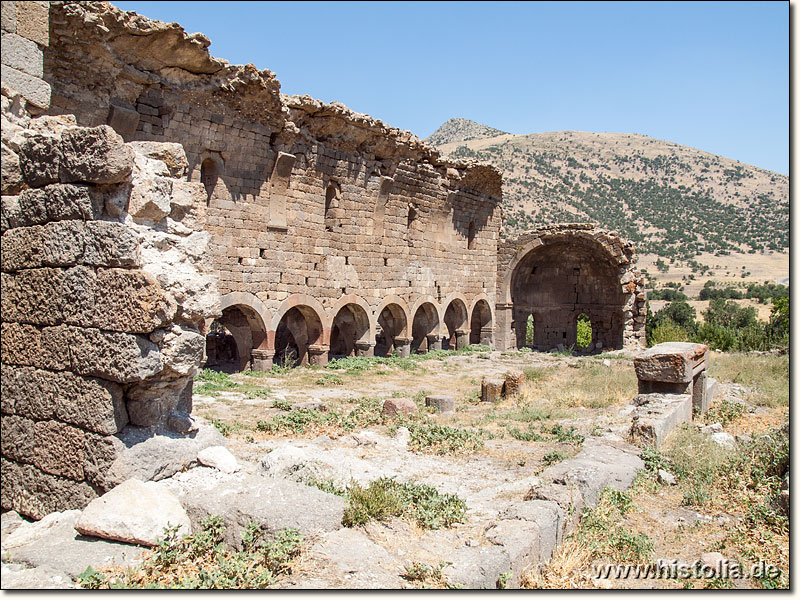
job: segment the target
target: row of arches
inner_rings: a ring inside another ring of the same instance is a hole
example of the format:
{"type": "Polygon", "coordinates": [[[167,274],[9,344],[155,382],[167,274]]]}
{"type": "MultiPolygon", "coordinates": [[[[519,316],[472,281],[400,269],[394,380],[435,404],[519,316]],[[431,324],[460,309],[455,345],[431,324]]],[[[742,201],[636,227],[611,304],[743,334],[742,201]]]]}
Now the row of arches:
{"type": "Polygon", "coordinates": [[[310,364],[326,364],[328,360],[349,356],[401,356],[441,349],[461,349],[470,344],[493,344],[493,312],[487,297],[481,296],[469,302],[459,294],[454,294],[440,303],[431,298],[420,299],[411,307],[400,297],[388,297],[374,309],[356,295],[344,296],[331,310],[325,310],[316,299],[306,295],[293,295],[273,314],[253,294],[231,293],[223,297],[221,317],[210,323],[207,339],[207,367],[232,372],[248,369],[265,370],[275,364],[283,366],[300,366],[310,364]]]}

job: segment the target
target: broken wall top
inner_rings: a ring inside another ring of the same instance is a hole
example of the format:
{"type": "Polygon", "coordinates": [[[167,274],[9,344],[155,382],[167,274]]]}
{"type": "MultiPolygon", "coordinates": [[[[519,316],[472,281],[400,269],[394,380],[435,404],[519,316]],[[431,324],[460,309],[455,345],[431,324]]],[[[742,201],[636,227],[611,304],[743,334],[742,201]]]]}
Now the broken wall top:
{"type": "MultiPolygon", "coordinates": [[[[306,138],[310,143],[318,142],[371,159],[390,159],[429,164],[436,168],[453,170],[449,177],[457,187],[486,193],[500,202],[502,178],[496,168],[473,161],[455,161],[443,159],[437,150],[427,145],[411,132],[391,127],[376,119],[353,111],[338,102],[325,103],[307,96],[288,96],[280,94],[280,83],[272,71],[257,69],[253,64],[235,65],[209,54],[210,39],[201,33],[188,34],[178,23],[166,23],[116,8],[108,2],[52,2],[51,16],[54,39],[50,49],[51,62],[60,59],[63,66],[70,66],[68,54],[72,51],[91,56],[94,63],[92,88],[100,101],[132,103],[135,98],[125,97],[126,89],[148,85],[158,85],[187,94],[199,105],[211,109],[234,113],[237,117],[266,126],[277,137],[291,140],[306,138]]],[[[82,86],[90,82],[68,81],[61,87],[82,86]]],[[[57,77],[70,79],[62,67],[55,69],[57,77]]]]}

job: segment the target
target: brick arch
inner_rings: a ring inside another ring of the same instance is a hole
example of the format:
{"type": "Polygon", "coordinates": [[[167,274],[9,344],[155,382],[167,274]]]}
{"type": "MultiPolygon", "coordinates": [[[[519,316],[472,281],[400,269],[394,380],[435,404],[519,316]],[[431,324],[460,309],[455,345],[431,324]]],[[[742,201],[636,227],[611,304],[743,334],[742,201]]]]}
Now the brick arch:
{"type": "Polygon", "coordinates": [[[347,294],[339,299],[336,303],[326,314],[326,319],[325,326],[328,330],[332,329],[334,320],[341,309],[349,304],[357,305],[362,309],[367,316],[369,324],[369,328],[365,337],[369,337],[369,339],[374,339],[375,333],[375,325],[377,317],[367,302],[361,297],[355,294],[347,294]]]}

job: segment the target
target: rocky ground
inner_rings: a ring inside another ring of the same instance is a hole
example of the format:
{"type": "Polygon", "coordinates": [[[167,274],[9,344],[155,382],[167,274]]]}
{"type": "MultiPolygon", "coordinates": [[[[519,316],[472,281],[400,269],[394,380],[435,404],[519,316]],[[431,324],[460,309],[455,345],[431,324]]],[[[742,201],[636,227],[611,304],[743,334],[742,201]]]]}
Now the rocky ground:
{"type": "MultiPolygon", "coordinates": [[[[420,586],[484,588],[528,586],[554,587],[546,569],[542,580],[531,575],[530,566],[549,562],[556,567],[564,563],[563,550],[583,535],[578,519],[582,509],[603,506],[603,489],[630,490],[637,507],[625,515],[622,524],[656,541],[655,556],[677,556],[690,562],[709,550],[713,535],[700,544],[692,532],[723,528],[739,517],[735,514],[711,514],[680,505],[680,485],[642,485],[645,464],[628,441],[636,384],[629,355],[620,352],[588,357],[529,353],[473,352],[423,360],[377,364],[351,359],[329,369],[296,369],[272,374],[248,373],[228,377],[205,372],[195,384],[194,413],[201,428],[190,440],[158,435],[141,442],[134,431],[127,432],[128,455],[115,466],[115,477],[125,482],[84,510],[52,514],[37,523],[29,523],[13,513],[2,514],[3,587],[71,587],[89,565],[97,569],[109,564],[136,567],[169,523],[197,532],[208,515],[219,515],[226,525],[225,543],[241,549],[249,522],[256,522],[269,537],[286,528],[296,528],[304,538],[301,553],[273,584],[285,588],[411,588],[420,586]],[[367,486],[383,476],[432,486],[441,494],[454,494],[466,503],[466,514],[450,527],[427,529],[414,519],[393,517],[347,527],[341,524],[349,504],[344,489],[367,486]],[[519,394],[494,403],[480,402],[481,378],[499,378],[516,369],[527,376],[519,394]],[[437,394],[453,396],[456,411],[442,414],[424,406],[424,397],[437,394]],[[383,411],[386,400],[412,412],[392,417],[383,411]]],[[[732,442],[783,421],[784,408],[751,406],[752,410],[726,426],[732,442]]],[[[564,587],[664,587],[664,582],[599,581],[585,575],[564,580],[564,587]]],[[[745,399],[747,389],[723,383],[720,397],[745,399]]],[[[719,435],[716,425],[705,434],[719,435]]]]}

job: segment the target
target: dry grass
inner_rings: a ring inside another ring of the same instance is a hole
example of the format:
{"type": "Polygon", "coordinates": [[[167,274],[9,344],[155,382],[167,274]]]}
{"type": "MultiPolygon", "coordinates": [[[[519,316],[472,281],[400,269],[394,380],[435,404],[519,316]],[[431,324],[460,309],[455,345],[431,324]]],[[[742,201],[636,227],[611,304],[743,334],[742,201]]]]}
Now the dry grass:
{"type": "Polygon", "coordinates": [[[751,390],[744,399],[756,405],[773,408],[789,406],[789,355],[760,355],[737,353],[712,353],[709,375],[723,382],[739,384],[751,390]]]}
{"type": "Polygon", "coordinates": [[[534,381],[526,381],[521,392],[522,401],[535,402],[560,408],[572,408],[583,407],[593,409],[601,409],[628,402],[636,394],[637,381],[629,360],[612,360],[610,366],[606,366],[597,358],[579,360],[572,368],[556,370],[552,368],[549,374],[534,381]]]}

